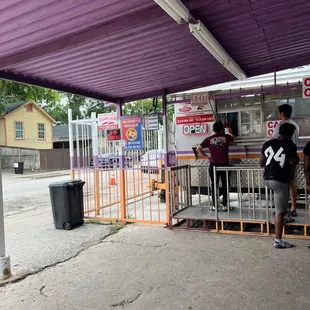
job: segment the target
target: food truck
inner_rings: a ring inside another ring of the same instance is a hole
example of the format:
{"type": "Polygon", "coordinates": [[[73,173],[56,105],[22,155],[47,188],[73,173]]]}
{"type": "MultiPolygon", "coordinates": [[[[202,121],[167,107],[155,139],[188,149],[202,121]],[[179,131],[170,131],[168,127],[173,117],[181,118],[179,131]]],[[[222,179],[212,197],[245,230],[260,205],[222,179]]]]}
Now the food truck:
{"type": "MultiPolygon", "coordinates": [[[[223,90],[206,93],[190,94],[179,94],[172,97],[170,102],[174,102],[175,106],[176,142],[176,152],[179,165],[189,164],[194,165],[208,165],[208,160],[198,159],[193,151],[204,138],[212,134],[212,126],[215,120],[221,120],[225,126],[230,127],[235,137],[235,142],[230,148],[230,164],[257,165],[263,143],[272,137],[275,126],[279,123],[278,106],[289,103],[293,108],[292,119],[299,125],[300,133],[298,148],[298,152],[302,162],[304,145],[310,140],[310,97],[304,99],[302,82],[297,83],[263,87],[232,90],[223,90]]],[[[206,174],[203,168],[191,171],[191,188],[207,187],[206,174]]],[[[304,192],[305,184],[302,167],[300,164],[296,172],[297,188],[304,192]]],[[[256,179],[255,187],[264,187],[263,178],[258,183],[256,179]]],[[[233,187],[234,179],[232,175],[231,181],[233,187]]]]}

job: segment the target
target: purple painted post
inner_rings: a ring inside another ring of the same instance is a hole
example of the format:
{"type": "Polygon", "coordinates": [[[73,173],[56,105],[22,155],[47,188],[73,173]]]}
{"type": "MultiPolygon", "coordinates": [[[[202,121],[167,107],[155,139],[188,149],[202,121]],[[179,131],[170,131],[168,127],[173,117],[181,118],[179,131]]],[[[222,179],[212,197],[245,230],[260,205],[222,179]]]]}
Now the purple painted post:
{"type": "Polygon", "coordinates": [[[79,133],[79,125],[80,124],[76,123],[76,150],[77,166],[79,172],[80,170],[80,145],[79,136],[80,138],[79,133]]]}
{"type": "Polygon", "coordinates": [[[92,125],[91,129],[92,133],[92,141],[93,159],[93,167],[95,168],[99,168],[99,152],[98,133],[98,127],[96,115],[96,112],[92,112],[91,115],[92,125]]]}
{"type": "MultiPolygon", "coordinates": [[[[119,167],[122,171],[125,167],[125,157],[122,150],[120,150],[119,155],[119,167]]],[[[121,124],[120,123],[122,116],[122,106],[120,101],[117,106],[117,116],[119,128],[120,128],[121,124]]],[[[123,135],[122,131],[121,134],[122,135],[123,135]]],[[[123,136],[122,137],[123,139],[123,136]]]]}
{"type": "Polygon", "coordinates": [[[164,159],[164,164],[165,168],[169,167],[168,148],[168,135],[167,116],[167,102],[166,91],[164,91],[162,97],[163,115],[163,141],[164,159]]]}

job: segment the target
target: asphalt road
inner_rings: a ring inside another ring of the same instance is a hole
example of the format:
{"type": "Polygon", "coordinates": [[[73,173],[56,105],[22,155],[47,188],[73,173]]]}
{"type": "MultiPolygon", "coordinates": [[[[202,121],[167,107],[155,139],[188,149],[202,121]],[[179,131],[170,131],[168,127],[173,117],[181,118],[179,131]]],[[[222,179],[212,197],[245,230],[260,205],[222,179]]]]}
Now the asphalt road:
{"type": "Polygon", "coordinates": [[[5,172],[3,175],[3,186],[4,204],[4,208],[5,216],[9,216],[15,214],[26,212],[36,209],[43,209],[50,208],[50,203],[49,190],[48,185],[53,182],[70,179],[70,175],[66,176],[52,177],[41,179],[31,179],[31,175],[29,175],[29,178],[24,176],[20,176],[10,173],[5,172]]]}

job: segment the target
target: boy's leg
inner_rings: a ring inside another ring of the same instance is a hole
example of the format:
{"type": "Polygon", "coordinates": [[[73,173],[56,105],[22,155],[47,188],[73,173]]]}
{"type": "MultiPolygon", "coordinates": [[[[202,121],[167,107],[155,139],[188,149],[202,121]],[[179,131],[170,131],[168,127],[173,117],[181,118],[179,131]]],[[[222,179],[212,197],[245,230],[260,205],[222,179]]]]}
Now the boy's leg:
{"type": "Polygon", "coordinates": [[[225,207],[227,207],[228,193],[227,180],[226,171],[221,171],[221,178],[223,193],[223,200],[222,205],[225,207]]]}
{"type": "Polygon", "coordinates": [[[292,200],[291,210],[292,216],[296,216],[297,214],[296,210],[297,208],[297,193],[295,177],[289,184],[290,188],[291,202],[292,200]]]}
{"type": "Polygon", "coordinates": [[[214,173],[213,169],[214,165],[211,163],[210,162],[209,170],[211,190],[212,203],[213,207],[215,205],[214,200],[215,202],[214,197],[215,199],[214,195],[215,197],[214,188],[214,173]]]}
{"type": "Polygon", "coordinates": [[[274,248],[288,248],[293,246],[293,244],[286,242],[282,240],[282,235],[284,224],[284,217],[288,202],[289,196],[289,184],[277,181],[271,180],[266,180],[266,186],[270,189],[274,191],[274,200],[276,212],[274,220],[275,226],[275,237],[274,248]]]}
{"type": "Polygon", "coordinates": [[[215,208],[215,198],[216,200],[218,195],[215,195],[215,185],[216,187],[218,193],[219,181],[219,175],[217,171],[216,178],[216,184],[215,184],[214,171],[214,167],[215,165],[211,163],[209,167],[209,171],[211,184],[211,189],[212,203],[215,208]]]}

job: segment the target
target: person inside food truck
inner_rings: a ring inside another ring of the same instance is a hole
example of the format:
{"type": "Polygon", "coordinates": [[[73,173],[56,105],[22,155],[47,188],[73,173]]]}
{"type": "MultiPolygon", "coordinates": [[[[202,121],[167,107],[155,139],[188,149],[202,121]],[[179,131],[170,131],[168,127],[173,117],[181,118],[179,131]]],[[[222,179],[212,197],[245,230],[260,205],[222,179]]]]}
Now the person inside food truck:
{"type": "MultiPolygon", "coordinates": [[[[292,111],[292,107],[288,104],[283,104],[278,107],[280,119],[281,119],[281,122],[275,127],[274,132],[272,136],[273,139],[278,139],[280,135],[279,133],[279,129],[281,125],[285,123],[289,123],[295,126],[296,130],[292,136],[292,141],[297,147],[298,145],[299,133],[299,126],[291,119],[292,111]]],[[[294,217],[297,216],[296,206],[297,204],[297,195],[296,182],[295,171],[294,173],[294,177],[291,181],[289,185],[290,185],[290,189],[291,199],[292,203],[290,211],[290,215],[294,217]]]]}
{"type": "Polygon", "coordinates": [[[299,161],[296,145],[292,141],[292,137],[296,129],[294,125],[289,123],[283,123],[279,129],[279,138],[265,142],[262,148],[259,163],[260,166],[265,168],[264,175],[265,185],[274,192],[275,216],[274,220],[275,226],[275,236],[274,247],[278,249],[293,247],[293,244],[282,240],[282,235],[284,224],[284,219],[289,198],[289,184],[293,178],[296,166],[299,161]]]}
{"type": "MultiPolygon", "coordinates": [[[[227,128],[227,133],[225,133],[225,129],[223,123],[218,121],[213,124],[213,128],[214,134],[204,139],[202,143],[198,146],[196,151],[201,158],[208,158],[210,162],[209,170],[211,182],[211,190],[212,200],[213,206],[209,209],[215,211],[215,186],[219,189],[219,179],[221,179],[223,196],[223,200],[221,205],[219,205],[222,211],[227,211],[228,209],[227,205],[228,199],[227,176],[226,171],[218,171],[216,177],[216,186],[214,183],[214,166],[229,166],[229,144],[233,142],[234,138],[231,132],[231,128],[227,128]],[[210,156],[209,158],[203,150],[205,148],[209,148],[210,156]]],[[[228,176],[229,179],[229,173],[228,176]]],[[[233,208],[230,209],[233,210],[233,208]]]]}

